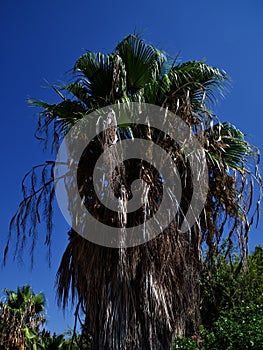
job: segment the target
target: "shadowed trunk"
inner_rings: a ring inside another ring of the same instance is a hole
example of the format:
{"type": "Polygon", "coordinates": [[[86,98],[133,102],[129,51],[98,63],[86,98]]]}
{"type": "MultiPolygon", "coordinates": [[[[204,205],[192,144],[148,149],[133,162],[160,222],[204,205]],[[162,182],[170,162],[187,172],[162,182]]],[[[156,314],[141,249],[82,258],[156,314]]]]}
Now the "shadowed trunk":
{"type": "MultiPolygon", "coordinates": [[[[85,327],[92,337],[92,349],[167,349],[171,347],[174,335],[184,335],[187,329],[195,332],[199,320],[198,301],[199,296],[198,275],[200,264],[198,253],[198,237],[194,237],[199,233],[194,233],[190,245],[188,237],[182,237],[177,233],[172,223],[170,228],[155,239],[143,245],[137,247],[124,249],[105,248],[91,243],[73,232],[70,233],[70,242],[63,256],[59,270],[59,293],[63,293],[63,286],[73,283],[76,291],[81,296],[86,311],[85,320],[85,327]]],[[[65,301],[68,296],[64,294],[65,301]]]]}

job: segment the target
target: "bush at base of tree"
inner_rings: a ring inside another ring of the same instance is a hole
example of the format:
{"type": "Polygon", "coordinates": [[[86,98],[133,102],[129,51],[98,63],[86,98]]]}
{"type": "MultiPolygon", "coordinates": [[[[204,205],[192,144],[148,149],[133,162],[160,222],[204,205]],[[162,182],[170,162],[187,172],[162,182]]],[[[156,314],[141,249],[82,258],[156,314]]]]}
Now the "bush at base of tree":
{"type": "Polygon", "coordinates": [[[225,310],[220,314],[219,318],[215,321],[210,330],[202,329],[199,336],[194,335],[193,337],[177,338],[174,343],[173,350],[179,349],[184,350],[196,350],[200,349],[209,350],[244,350],[248,349],[259,350],[263,350],[263,305],[252,305],[248,306],[242,305],[231,310],[225,310]]]}
{"type": "Polygon", "coordinates": [[[217,258],[217,262],[211,271],[207,266],[201,278],[201,288],[203,325],[199,335],[194,335],[190,337],[181,338],[177,338],[174,343],[173,350],[177,349],[192,350],[196,349],[215,350],[243,350],[248,349],[259,350],[263,349],[263,247],[258,246],[253,253],[248,256],[247,261],[241,269],[240,259],[238,255],[234,253],[231,254],[231,259],[225,257],[225,253],[223,248],[217,258]]]}
{"type": "Polygon", "coordinates": [[[263,350],[263,305],[252,305],[247,306],[242,304],[240,307],[236,307],[232,310],[226,310],[222,312],[218,319],[214,324],[211,332],[204,332],[203,336],[205,348],[211,350],[243,350],[248,349],[259,350],[263,350]]]}

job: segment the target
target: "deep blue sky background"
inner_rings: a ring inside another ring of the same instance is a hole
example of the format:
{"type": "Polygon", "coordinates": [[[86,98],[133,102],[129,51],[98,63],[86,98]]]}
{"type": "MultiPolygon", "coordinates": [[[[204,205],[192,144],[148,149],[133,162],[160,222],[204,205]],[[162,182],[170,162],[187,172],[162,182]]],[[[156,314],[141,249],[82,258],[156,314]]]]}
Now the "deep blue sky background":
{"type": "MultiPolygon", "coordinates": [[[[1,226],[0,253],[6,240],[9,222],[21,199],[21,181],[25,173],[33,166],[51,157],[42,153],[41,146],[33,136],[37,121],[36,110],[29,107],[26,102],[27,98],[34,97],[49,101],[56,101],[57,97],[52,90],[42,88],[47,85],[44,78],[51,83],[66,82],[69,76],[65,73],[71,69],[76,59],[87,49],[94,51],[112,50],[121,39],[135,29],[143,33],[144,38],[173,55],[179,54],[183,61],[207,59],[207,63],[225,69],[232,78],[232,87],[227,97],[219,102],[215,110],[222,120],[228,120],[249,135],[248,139],[262,150],[263,55],[263,4],[262,0],[220,1],[203,0],[143,1],[88,1],[80,0],[12,1],[2,0],[0,7],[0,28],[1,52],[0,56],[1,106],[1,135],[0,139],[1,159],[1,179],[0,183],[1,203],[1,226]]],[[[44,292],[47,298],[48,318],[48,328],[61,333],[69,325],[73,326],[72,311],[67,311],[64,318],[62,312],[56,307],[54,283],[56,271],[63,251],[67,242],[67,225],[61,215],[57,215],[54,232],[52,269],[48,269],[45,249],[41,236],[33,271],[31,271],[26,251],[24,264],[19,264],[10,258],[6,267],[0,270],[0,288],[13,288],[28,283],[33,286],[35,292],[44,292]]],[[[250,248],[257,244],[263,244],[261,222],[258,229],[251,230],[250,248]]]]}

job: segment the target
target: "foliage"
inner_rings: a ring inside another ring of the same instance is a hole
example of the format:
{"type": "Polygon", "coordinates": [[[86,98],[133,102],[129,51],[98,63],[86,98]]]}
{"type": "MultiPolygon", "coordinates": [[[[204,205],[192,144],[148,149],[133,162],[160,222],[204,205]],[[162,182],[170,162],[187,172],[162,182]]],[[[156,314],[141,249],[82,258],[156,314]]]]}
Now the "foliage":
{"type": "Polygon", "coordinates": [[[45,300],[43,294],[35,294],[28,285],[21,288],[18,287],[16,292],[11,290],[6,289],[4,290],[6,295],[4,301],[0,301],[0,343],[1,349],[6,349],[19,350],[23,349],[30,344],[36,343],[36,335],[43,324],[45,320],[44,313],[44,304],[45,300]]]}
{"type": "Polygon", "coordinates": [[[4,289],[5,295],[3,299],[0,303],[0,346],[1,350],[69,350],[79,350],[78,341],[78,337],[72,338],[73,334],[72,333],[63,334],[57,335],[56,333],[52,334],[44,329],[43,328],[45,321],[45,308],[44,310],[45,299],[43,293],[35,294],[30,286],[27,285],[22,287],[18,287],[16,292],[8,289],[4,289]]]}
{"type": "Polygon", "coordinates": [[[261,350],[263,347],[263,305],[252,304],[250,305],[242,304],[229,310],[225,310],[221,312],[219,318],[214,323],[210,333],[204,332],[204,338],[205,348],[212,350],[219,350],[223,349],[228,350],[239,350],[250,349],[261,350]]]}
{"type": "Polygon", "coordinates": [[[208,328],[219,316],[222,310],[231,310],[242,305],[250,306],[251,304],[256,305],[262,305],[263,301],[263,248],[258,245],[253,253],[248,256],[245,262],[241,260],[241,258],[236,252],[232,250],[230,256],[226,256],[225,248],[224,247],[215,259],[215,262],[212,266],[205,263],[201,278],[201,313],[203,325],[208,328]]]}
{"type": "Polygon", "coordinates": [[[195,336],[175,339],[174,349],[183,349],[188,350],[192,349],[223,350],[263,349],[263,343],[263,251],[263,247],[257,246],[252,254],[247,257],[246,264],[240,265],[240,258],[232,249],[230,257],[226,257],[224,248],[218,256],[212,270],[208,274],[208,269],[204,270],[201,280],[201,296],[202,302],[201,306],[202,312],[201,312],[203,324],[199,336],[195,336]]]}
{"type": "Polygon", "coordinates": [[[263,247],[257,246],[252,254],[248,255],[246,263],[242,265],[240,263],[240,257],[233,248],[229,257],[226,253],[224,246],[216,258],[216,264],[207,266],[204,270],[201,277],[201,306],[202,324],[199,335],[195,335],[186,337],[179,337],[175,339],[173,349],[179,349],[192,350],[196,349],[215,350],[226,350],[263,349],[263,247]]]}
{"type": "Polygon", "coordinates": [[[173,350],[178,350],[176,349],[185,350],[196,350],[200,349],[199,345],[201,344],[200,339],[199,337],[194,335],[195,336],[189,337],[179,337],[175,339],[173,346],[173,350]]]}
{"type": "Polygon", "coordinates": [[[37,336],[39,337],[38,350],[79,350],[79,347],[78,347],[76,342],[70,338],[65,338],[64,334],[57,335],[55,332],[52,336],[49,331],[44,330],[37,336]]]}
{"type": "Polygon", "coordinates": [[[251,305],[242,304],[231,309],[225,309],[221,311],[218,318],[210,327],[210,329],[202,328],[199,336],[195,335],[191,337],[177,338],[174,343],[173,350],[177,349],[188,350],[196,350],[200,349],[209,350],[243,350],[248,349],[261,350],[263,347],[263,304],[260,305],[251,303],[251,305]]]}

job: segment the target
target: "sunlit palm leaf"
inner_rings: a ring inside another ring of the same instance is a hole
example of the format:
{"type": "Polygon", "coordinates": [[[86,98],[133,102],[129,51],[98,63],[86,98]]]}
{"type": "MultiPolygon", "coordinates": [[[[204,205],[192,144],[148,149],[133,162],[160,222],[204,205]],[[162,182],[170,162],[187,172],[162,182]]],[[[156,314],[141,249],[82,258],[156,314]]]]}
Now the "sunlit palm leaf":
{"type": "Polygon", "coordinates": [[[216,93],[223,94],[225,83],[229,78],[224,71],[210,66],[201,61],[189,61],[172,67],[171,69],[163,79],[163,87],[171,94],[169,95],[179,96],[189,90],[192,105],[200,110],[201,104],[206,100],[211,101],[215,100],[216,93]]]}
{"type": "Polygon", "coordinates": [[[252,147],[245,139],[243,133],[230,123],[226,122],[221,124],[219,123],[214,125],[212,129],[205,131],[211,136],[208,136],[208,141],[212,146],[209,151],[208,154],[211,159],[217,159],[217,162],[234,169],[237,169],[241,171],[246,171],[246,158],[253,156],[254,151],[252,147]]]}
{"type": "Polygon", "coordinates": [[[124,63],[127,74],[127,88],[132,94],[143,88],[146,84],[157,78],[159,76],[162,65],[166,59],[163,53],[155,48],[151,45],[147,44],[142,40],[135,35],[130,35],[127,37],[117,45],[116,49],[118,53],[122,59],[124,63]]]}

